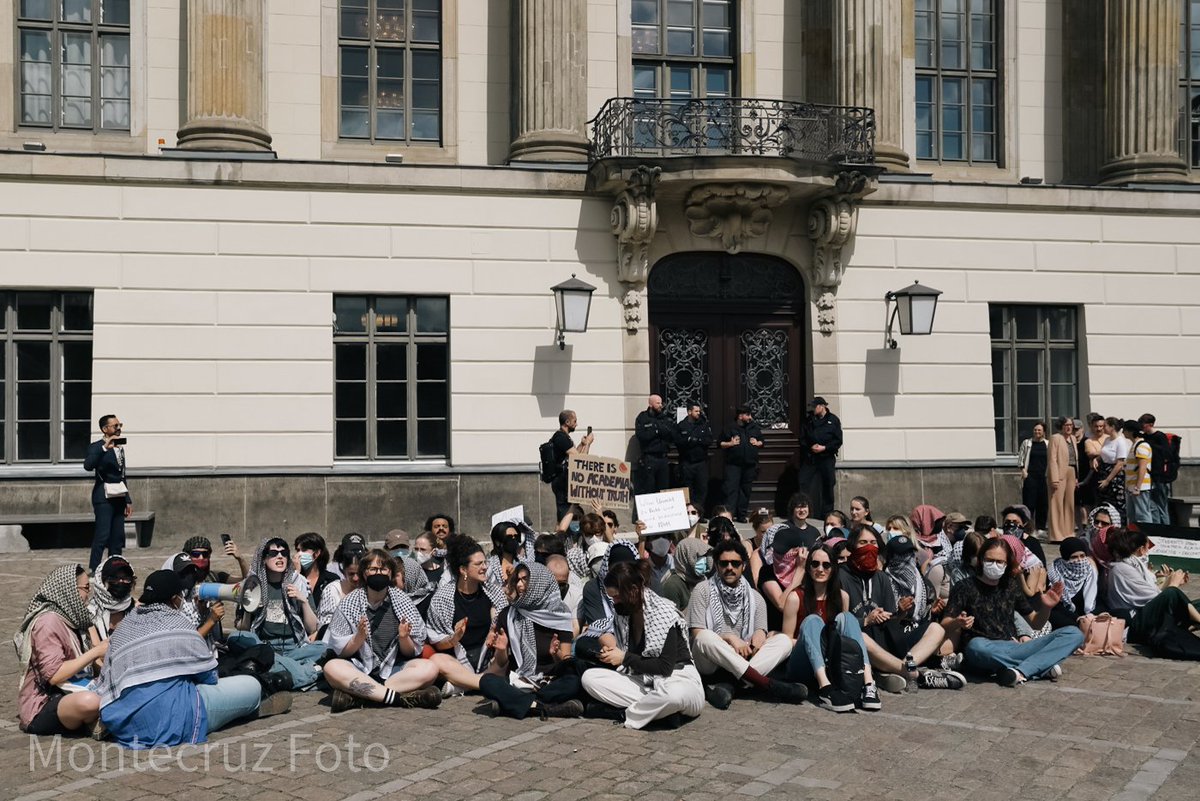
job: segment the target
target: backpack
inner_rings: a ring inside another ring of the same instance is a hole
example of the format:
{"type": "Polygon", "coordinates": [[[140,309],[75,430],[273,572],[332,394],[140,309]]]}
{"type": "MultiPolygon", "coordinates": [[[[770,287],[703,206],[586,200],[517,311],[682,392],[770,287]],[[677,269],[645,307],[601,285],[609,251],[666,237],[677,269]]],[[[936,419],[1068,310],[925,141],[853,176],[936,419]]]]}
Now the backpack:
{"type": "Polygon", "coordinates": [[[560,466],[555,459],[555,448],[552,440],[548,440],[539,446],[539,468],[540,478],[543,483],[552,483],[557,477],[560,470],[560,466]]]}
{"type": "Polygon", "coordinates": [[[834,622],[825,625],[821,639],[827,675],[833,685],[853,699],[859,699],[865,685],[864,670],[864,654],[857,640],[842,635],[834,622]]]}
{"type": "Polygon", "coordinates": [[[1161,484],[1169,484],[1174,482],[1178,476],[1180,465],[1181,437],[1175,434],[1160,431],[1145,439],[1152,449],[1152,460],[1150,470],[1151,482],[1161,484]]]}

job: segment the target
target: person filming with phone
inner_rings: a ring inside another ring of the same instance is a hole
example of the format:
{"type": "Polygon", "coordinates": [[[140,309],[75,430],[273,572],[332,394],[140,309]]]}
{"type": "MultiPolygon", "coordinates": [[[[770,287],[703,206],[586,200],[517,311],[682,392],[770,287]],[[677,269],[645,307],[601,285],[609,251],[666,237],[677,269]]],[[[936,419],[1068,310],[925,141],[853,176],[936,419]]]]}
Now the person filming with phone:
{"type": "Polygon", "coordinates": [[[110,556],[121,555],[125,537],[124,521],[133,514],[133,505],[126,483],[125,439],[122,435],[123,424],[116,415],[106,414],[97,421],[103,438],[90,444],[84,462],[84,469],[96,473],[92,494],[92,501],[95,517],[95,526],[89,562],[89,572],[93,572],[103,559],[106,547],[110,556]]]}

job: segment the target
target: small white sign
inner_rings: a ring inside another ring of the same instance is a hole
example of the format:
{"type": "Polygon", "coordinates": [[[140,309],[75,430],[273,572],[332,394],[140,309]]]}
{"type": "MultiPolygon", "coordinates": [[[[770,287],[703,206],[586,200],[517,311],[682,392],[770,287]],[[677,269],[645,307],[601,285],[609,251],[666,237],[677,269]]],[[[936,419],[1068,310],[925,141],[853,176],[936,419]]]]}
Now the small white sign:
{"type": "Polygon", "coordinates": [[[642,532],[643,536],[660,533],[688,530],[690,527],[683,490],[677,490],[636,496],[637,518],[647,525],[642,532]]]}
{"type": "Polygon", "coordinates": [[[676,407],[676,422],[679,423],[687,416],[688,412],[688,407],[676,407]]]}
{"type": "Polygon", "coordinates": [[[524,509],[523,505],[519,505],[494,514],[491,519],[491,524],[493,528],[498,524],[504,522],[509,522],[523,524],[524,518],[524,509]]]}

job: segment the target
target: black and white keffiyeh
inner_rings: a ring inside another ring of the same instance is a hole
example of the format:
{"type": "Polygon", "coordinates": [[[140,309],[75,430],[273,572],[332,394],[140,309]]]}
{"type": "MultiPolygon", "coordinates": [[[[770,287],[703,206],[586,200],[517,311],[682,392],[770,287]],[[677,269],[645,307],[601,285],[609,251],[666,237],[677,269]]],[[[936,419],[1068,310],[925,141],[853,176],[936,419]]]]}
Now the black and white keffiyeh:
{"type": "Polygon", "coordinates": [[[409,557],[399,557],[396,561],[400,563],[403,571],[404,583],[404,590],[414,602],[419,601],[431,593],[434,589],[430,584],[427,575],[416,560],[409,557]]]}
{"type": "MultiPolygon", "coordinates": [[[[687,638],[683,620],[675,604],[648,589],[643,589],[644,644],[642,655],[649,658],[660,656],[668,635],[673,627],[678,627],[686,644],[687,638]]],[[[629,617],[614,613],[612,617],[592,623],[583,636],[599,636],[603,634],[612,634],[617,642],[617,647],[623,650],[629,650],[629,617]]]]}
{"type": "Polygon", "coordinates": [[[116,700],[128,688],[168,678],[200,674],[217,668],[216,660],[207,643],[198,634],[189,617],[169,605],[157,603],[134,607],[113,633],[102,671],[96,685],[102,707],[116,700]]]}
{"type": "Polygon", "coordinates": [[[591,579],[591,575],[586,554],[583,548],[578,545],[575,545],[567,550],[566,557],[569,566],[572,573],[582,579],[591,579]]]}
{"type": "Polygon", "coordinates": [[[537,664],[537,647],[535,626],[539,625],[550,631],[572,633],[574,616],[562,599],[556,580],[545,566],[534,562],[517,564],[514,570],[522,566],[530,571],[526,591],[508,607],[507,628],[510,654],[514,656],[517,673],[526,678],[534,679],[538,677],[537,664]]]}
{"type": "MultiPolygon", "coordinates": [[[[303,620],[302,612],[296,608],[299,603],[307,603],[307,600],[293,600],[287,597],[286,589],[289,584],[295,584],[307,593],[309,589],[306,580],[296,572],[290,559],[288,559],[280,584],[284,591],[283,608],[285,617],[292,631],[295,642],[302,643],[306,641],[307,635],[303,620]]],[[[268,542],[280,541],[280,537],[265,537],[260,542],[255,552],[251,567],[251,576],[255,577],[265,597],[269,582],[263,558],[263,554],[268,542]]],[[[267,605],[264,601],[251,616],[250,631],[258,634],[266,620],[267,605]]]]}
{"type": "Polygon", "coordinates": [[[1095,536],[1101,528],[1105,527],[1096,523],[1096,518],[1099,513],[1106,513],[1110,517],[1112,527],[1120,527],[1122,524],[1122,516],[1113,504],[1100,504],[1091,510],[1088,515],[1088,522],[1084,529],[1082,538],[1090,544],[1095,536]]]}
{"type": "MultiPolygon", "coordinates": [[[[182,593],[184,601],[178,611],[188,617],[193,623],[194,627],[198,629],[201,624],[201,619],[200,612],[195,593],[195,588],[186,590],[182,593]]],[[[161,570],[174,570],[175,563],[178,557],[182,556],[190,561],[190,556],[181,552],[170,556],[164,561],[161,570]]]]}
{"type": "Polygon", "coordinates": [[[32,643],[28,635],[36,619],[46,612],[56,613],[66,621],[67,625],[81,636],[83,650],[91,648],[87,632],[92,623],[91,615],[79,592],[77,577],[84,570],[80,564],[64,564],[54,569],[46,578],[27,606],[25,614],[13,639],[22,671],[27,669],[31,657],[32,643]]]}
{"type": "Polygon", "coordinates": [[[91,588],[88,608],[92,621],[96,628],[98,636],[102,639],[106,637],[110,627],[111,614],[126,612],[134,606],[134,600],[131,594],[120,600],[113,598],[102,578],[105,566],[113,559],[119,559],[123,562],[128,562],[122,556],[110,556],[97,566],[90,580],[91,588]]]}
{"type": "Polygon", "coordinates": [[[1098,578],[1096,568],[1090,560],[1086,559],[1075,561],[1060,558],[1054,560],[1047,569],[1047,582],[1050,587],[1061,580],[1064,588],[1060,605],[1072,612],[1078,611],[1081,614],[1091,614],[1095,611],[1098,578]],[[1076,610],[1073,600],[1082,591],[1084,609],[1076,610]]]}
{"type": "Polygon", "coordinates": [[[732,587],[728,585],[717,576],[708,580],[709,592],[706,627],[715,633],[721,634],[732,629],[742,640],[749,641],[754,633],[754,605],[751,586],[744,576],[732,587]]]}
{"type": "MultiPolygon", "coordinates": [[[[502,587],[506,580],[504,576],[501,557],[497,555],[492,555],[487,558],[487,583],[502,587]]],[[[528,535],[524,535],[524,541],[520,551],[513,559],[513,564],[520,562],[530,563],[535,562],[535,553],[532,538],[528,535]]]]}
{"type": "Polygon", "coordinates": [[[916,622],[926,619],[929,609],[929,596],[927,583],[918,565],[915,553],[907,553],[890,560],[885,570],[893,585],[897,597],[911,596],[914,600],[911,619],[916,622]]]}
{"type": "Polygon", "coordinates": [[[772,565],[774,560],[774,553],[772,549],[773,541],[778,532],[788,527],[790,523],[776,523],[768,528],[764,534],[759,549],[760,556],[765,564],[772,565]]]}
{"type": "Polygon", "coordinates": [[[633,555],[634,560],[639,559],[636,546],[628,541],[620,540],[612,542],[609,548],[601,563],[596,577],[602,585],[611,567],[612,563],[611,559],[614,549],[619,548],[624,548],[630,551],[633,555]]]}
{"type": "MultiPolygon", "coordinates": [[[[326,641],[339,656],[356,634],[359,621],[365,616],[369,618],[367,590],[359,587],[342,598],[333,615],[326,634],[326,641]]],[[[395,587],[389,587],[385,601],[390,604],[398,623],[407,622],[411,627],[411,637],[418,653],[426,641],[427,633],[425,624],[412,600],[407,593],[395,587]]],[[[369,638],[350,660],[365,673],[370,674],[376,669],[374,650],[369,638]]],[[[398,638],[391,643],[378,668],[378,675],[387,677],[395,663],[399,650],[398,638]]]]}
{"type": "MultiPolygon", "coordinates": [[[[440,586],[431,598],[427,613],[427,638],[430,643],[440,643],[453,637],[455,622],[454,616],[456,585],[452,583],[440,586]]],[[[500,588],[488,583],[482,583],[481,589],[491,601],[494,614],[499,615],[508,607],[508,601],[500,588]]],[[[455,646],[455,656],[461,664],[477,672],[481,672],[486,666],[485,659],[487,655],[486,648],[481,652],[479,665],[471,665],[465,650],[460,643],[455,646]]]]}

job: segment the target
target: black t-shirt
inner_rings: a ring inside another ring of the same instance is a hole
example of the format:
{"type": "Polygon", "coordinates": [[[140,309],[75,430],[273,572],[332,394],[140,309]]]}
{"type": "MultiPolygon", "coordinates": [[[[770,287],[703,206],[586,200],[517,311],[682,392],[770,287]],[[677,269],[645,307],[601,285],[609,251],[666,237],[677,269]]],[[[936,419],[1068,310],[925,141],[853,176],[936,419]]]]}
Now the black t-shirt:
{"type": "Polygon", "coordinates": [[[783,615],[782,610],[776,607],[765,589],[766,584],[773,581],[779,584],[781,592],[787,589],[777,578],[773,565],[764,562],[759,573],[758,590],[766,602],[768,631],[782,631],[783,615]]]}
{"type": "Polygon", "coordinates": [[[973,628],[964,630],[964,640],[979,636],[989,639],[1006,641],[1016,639],[1017,633],[1014,621],[1014,612],[1027,617],[1033,610],[1018,581],[1010,576],[997,585],[988,585],[976,578],[966,578],[952,586],[945,613],[947,617],[954,618],[963,612],[975,618],[973,628]]]}
{"type": "Polygon", "coordinates": [[[552,435],[550,441],[554,449],[554,460],[561,473],[564,467],[568,452],[575,446],[571,436],[560,429],[552,435]]]}
{"type": "Polygon", "coordinates": [[[598,579],[592,578],[584,586],[577,612],[578,618],[584,626],[605,618],[609,615],[602,598],[606,594],[598,579]]]}
{"type": "Polygon", "coordinates": [[[892,584],[887,574],[879,572],[866,577],[852,570],[838,571],[842,589],[846,591],[850,602],[849,612],[859,620],[860,624],[864,624],[865,618],[873,609],[878,608],[893,614],[897,612],[898,604],[892,584]]]}
{"type": "Polygon", "coordinates": [[[456,590],[454,598],[454,621],[457,622],[465,617],[468,621],[466,631],[460,643],[468,653],[473,653],[483,646],[492,624],[491,612],[493,607],[491,600],[481,588],[471,595],[466,595],[456,590]]]}

